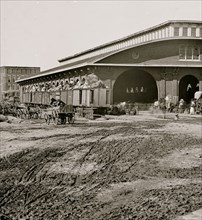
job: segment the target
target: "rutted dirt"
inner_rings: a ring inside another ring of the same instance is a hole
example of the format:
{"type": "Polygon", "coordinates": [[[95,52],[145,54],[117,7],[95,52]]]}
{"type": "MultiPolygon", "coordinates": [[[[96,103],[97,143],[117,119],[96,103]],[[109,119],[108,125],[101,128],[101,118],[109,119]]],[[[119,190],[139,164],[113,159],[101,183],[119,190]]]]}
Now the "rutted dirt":
{"type": "Polygon", "coordinates": [[[149,220],[166,219],[171,220],[202,208],[201,195],[202,197],[201,168],[202,151],[200,147],[202,143],[199,118],[189,117],[182,118],[175,122],[172,116],[165,119],[158,118],[153,115],[138,115],[136,116],[128,116],[112,117],[107,120],[88,121],[78,119],[74,125],[46,125],[40,120],[22,122],[14,125],[1,124],[0,173],[0,212],[3,219],[50,219],[91,220],[132,219],[149,220]]]}

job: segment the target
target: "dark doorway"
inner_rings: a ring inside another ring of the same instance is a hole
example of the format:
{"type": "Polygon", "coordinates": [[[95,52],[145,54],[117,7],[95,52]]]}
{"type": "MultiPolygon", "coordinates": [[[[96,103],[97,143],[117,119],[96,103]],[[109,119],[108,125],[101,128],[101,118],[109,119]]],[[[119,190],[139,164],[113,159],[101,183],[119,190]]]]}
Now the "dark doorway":
{"type": "Polygon", "coordinates": [[[32,97],[32,92],[30,92],[30,104],[32,102],[33,96],[32,97]]]}
{"type": "Polygon", "coordinates": [[[114,99],[114,104],[122,102],[130,102],[135,103],[133,102],[146,103],[151,103],[158,99],[158,93],[157,89],[156,82],[152,76],[148,73],[140,70],[134,70],[134,69],[125,72],[118,77],[114,85],[113,93],[114,99]]]}
{"type": "Polygon", "coordinates": [[[197,78],[191,75],[187,75],[185,76],[180,80],[179,87],[179,99],[184,99],[188,104],[194,97],[194,95],[196,91],[199,91],[199,82],[197,78]]]}

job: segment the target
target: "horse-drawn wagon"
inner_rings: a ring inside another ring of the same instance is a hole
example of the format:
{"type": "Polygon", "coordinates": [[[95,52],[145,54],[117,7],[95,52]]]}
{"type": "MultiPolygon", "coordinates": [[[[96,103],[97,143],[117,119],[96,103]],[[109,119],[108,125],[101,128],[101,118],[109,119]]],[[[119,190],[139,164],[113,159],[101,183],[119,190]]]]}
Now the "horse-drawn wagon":
{"type": "Polygon", "coordinates": [[[18,105],[16,108],[16,114],[18,118],[27,119],[32,119],[30,118],[36,119],[41,118],[41,108],[38,106],[36,106],[26,105],[22,103],[23,104],[18,105]]]}
{"type": "Polygon", "coordinates": [[[43,110],[44,112],[44,118],[46,123],[49,124],[51,123],[51,121],[55,124],[66,124],[67,120],[69,124],[70,124],[74,123],[75,113],[74,115],[74,110],[72,105],[66,105],[63,101],[54,99],[54,102],[52,99],[52,102],[49,107],[43,110]]]}

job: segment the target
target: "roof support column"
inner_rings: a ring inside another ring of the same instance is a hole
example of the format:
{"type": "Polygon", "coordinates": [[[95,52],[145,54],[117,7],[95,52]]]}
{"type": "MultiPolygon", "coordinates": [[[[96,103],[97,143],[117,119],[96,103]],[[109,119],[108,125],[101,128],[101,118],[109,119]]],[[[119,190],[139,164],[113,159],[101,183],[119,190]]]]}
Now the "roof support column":
{"type": "Polygon", "coordinates": [[[113,101],[114,103],[113,96],[113,88],[116,80],[110,80],[110,100],[109,101],[110,105],[114,104],[113,101]]]}
{"type": "Polygon", "coordinates": [[[179,89],[178,80],[177,79],[173,79],[172,84],[172,89],[173,103],[176,104],[177,104],[177,103],[179,99],[179,89]]]}
{"type": "Polygon", "coordinates": [[[173,103],[176,104],[177,104],[177,103],[179,100],[179,91],[178,76],[179,68],[175,68],[172,74],[173,78],[172,83],[172,89],[173,103]]]}
{"type": "Polygon", "coordinates": [[[167,97],[166,96],[167,91],[166,90],[166,76],[167,74],[164,68],[163,71],[161,73],[161,80],[157,83],[158,89],[158,99],[163,98],[167,97]]]}
{"type": "Polygon", "coordinates": [[[20,85],[20,90],[19,88],[20,92],[20,101],[22,104],[23,100],[23,87],[24,86],[20,85]]]}
{"type": "Polygon", "coordinates": [[[166,96],[166,80],[165,79],[161,79],[161,80],[157,82],[158,92],[158,99],[163,98],[167,97],[166,96]]]}

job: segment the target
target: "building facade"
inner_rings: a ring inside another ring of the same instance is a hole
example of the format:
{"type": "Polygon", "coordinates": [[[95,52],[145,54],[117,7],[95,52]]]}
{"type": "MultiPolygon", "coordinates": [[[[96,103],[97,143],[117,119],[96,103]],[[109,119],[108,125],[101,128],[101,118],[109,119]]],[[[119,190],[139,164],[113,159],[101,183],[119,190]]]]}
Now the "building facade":
{"type": "Polygon", "coordinates": [[[0,100],[7,99],[9,99],[9,97],[20,97],[20,86],[15,81],[26,77],[26,78],[30,76],[39,74],[40,72],[40,67],[29,67],[11,66],[3,66],[1,67],[0,68],[0,100]]]}
{"type": "Polygon", "coordinates": [[[160,98],[164,98],[169,94],[172,98],[173,102],[177,103],[181,98],[188,102],[193,98],[196,91],[202,90],[202,21],[167,21],[167,22],[120,39],[65,58],[59,60],[60,66],[42,72],[38,75],[17,81],[21,88],[21,94],[28,93],[32,90],[32,87],[43,88],[43,91],[49,91],[49,87],[53,87],[57,90],[65,90],[65,85],[69,84],[73,81],[77,87],[82,84],[89,75],[94,74],[106,85],[106,106],[112,104],[123,102],[152,103],[160,98]]]}

